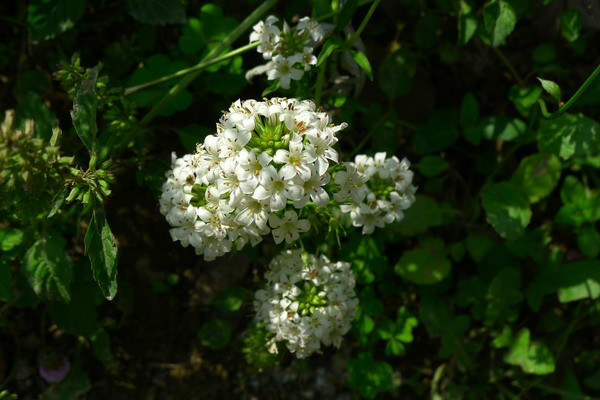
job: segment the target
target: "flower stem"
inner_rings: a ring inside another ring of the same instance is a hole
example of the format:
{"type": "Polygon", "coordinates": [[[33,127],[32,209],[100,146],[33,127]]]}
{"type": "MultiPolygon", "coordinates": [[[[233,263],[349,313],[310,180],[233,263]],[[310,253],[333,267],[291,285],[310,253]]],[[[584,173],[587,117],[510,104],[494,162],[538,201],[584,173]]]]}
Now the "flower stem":
{"type": "Polygon", "coordinates": [[[560,106],[559,109],[552,113],[548,113],[545,102],[541,99],[538,100],[538,102],[542,115],[545,119],[551,119],[555,118],[559,116],[568,110],[579,98],[588,88],[600,74],[600,65],[598,65],[594,71],[590,75],[571,98],[565,103],[560,106]]]}
{"type": "Polygon", "coordinates": [[[375,0],[371,5],[364,18],[358,28],[350,38],[346,41],[345,46],[346,48],[350,48],[352,45],[358,38],[368,23],[374,12],[381,0],[375,0]]]}
{"type": "Polygon", "coordinates": [[[172,74],[164,76],[155,80],[151,81],[125,89],[124,94],[127,95],[134,93],[138,91],[161,83],[199,71],[210,66],[228,59],[255,48],[261,43],[257,41],[234,50],[221,56],[213,58],[207,61],[198,63],[198,64],[192,67],[180,70],[172,74]]]}
{"type": "Polygon", "coordinates": [[[495,47],[491,47],[494,52],[500,59],[503,63],[507,67],[511,74],[518,84],[518,85],[522,87],[526,84],[510,61],[501,50],[495,47]]]}
{"type": "MultiPolygon", "coordinates": [[[[266,0],[257,8],[241,23],[215,48],[211,51],[201,60],[199,64],[204,63],[216,57],[236,40],[249,28],[259,20],[262,16],[265,13],[279,1],[277,0],[266,0]]],[[[197,70],[188,74],[179,82],[170,89],[157,104],[156,103],[140,122],[141,125],[148,125],[164,108],[168,104],[199,75],[201,71],[197,70]]]]}

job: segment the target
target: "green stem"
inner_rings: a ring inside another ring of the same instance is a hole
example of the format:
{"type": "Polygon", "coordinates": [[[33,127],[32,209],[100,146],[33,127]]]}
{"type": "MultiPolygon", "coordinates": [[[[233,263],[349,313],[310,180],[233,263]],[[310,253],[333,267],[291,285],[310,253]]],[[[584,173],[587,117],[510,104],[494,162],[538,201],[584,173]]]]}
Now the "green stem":
{"type": "Polygon", "coordinates": [[[361,23],[358,28],[350,38],[346,41],[345,46],[346,48],[350,48],[352,45],[358,38],[368,23],[374,12],[381,0],[375,0],[371,5],[366,15],[361,23]]]}
{"type": "Polygon", "coordinates": [[[124,94],[127,95],[134,93],[138,91],[164,82],[187,75],[194,72],[199,71],[210,66],[236,56],[257,47],[261,43],[257,41],[244,46],[218,57],[213,58],[205,62],[201,62],[194,66],[189,68],[183,69],[172,74],[164,76],[155,80],[151,81],[125,89],[124,94]]]}
{"type": "Polygon", "coordinates": [[[547,110],[545,102],[541,99],[538,100],[538,102],[542,115],[545,119],[551,119],[555,118],[559,116],[568,110],[579,98],[588,88],[593,82],[600,74],[600,66],[599,64],[592,73],[580,87],[573,96],[556,111],[550,114],[547,110]]]}
{"type": "Polygon", "coordinates": [[[494,52],[508,69],[513,77],[521,87],[525,86],[525,82],[524,81],[511,63],[501,50],[495,47],[491,47],[494,52]]]}
{"type": "MultiPolygon", "coordinates": [[[[239,25],[215,48],[211,51],[201,60],[199,64],[207,62],[221,53],[244,33],[249,28],[257,22],[262,16],[265,13],[279,1],[277,0],[266,0],[257,8],[239,25]]],[[[187,75],[179,82],[170,89],[163,97],[146,115],[140,122],[141,125],[148,125],[164,108],[168,104],[198,76],[201,71],[196,71],[187,75]]]]}

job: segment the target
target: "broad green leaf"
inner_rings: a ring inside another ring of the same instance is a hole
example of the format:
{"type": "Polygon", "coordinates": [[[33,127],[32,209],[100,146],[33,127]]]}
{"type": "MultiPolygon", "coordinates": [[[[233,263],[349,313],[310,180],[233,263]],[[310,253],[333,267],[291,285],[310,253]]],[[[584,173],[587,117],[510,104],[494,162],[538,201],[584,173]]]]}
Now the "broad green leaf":
{"type": "Polygon", "coordinates": [[[563,10],[560,16],[561,29],[561,33],[563,37],[569,42],[574,42],[579,38],[582,27],[582,16],[580,12],[576,10],[567,8],[563,10]]]}
{"type": "Polygon", "coordinates": [[[351,236],[347,242],[343,244],[342,259],[351,263],[353,271],[359,283],[365,285],[370,284],[385,273],[388,267],[388,261],[383,252],[384,245],[372,237],[359,234],[356,234],[351,236]]]}
{"type": "Polygon", "coordinates": [[[360,304],[364,312],[372,316],[378,316],[382,314],[383,310],[383,303],[378,298],[373,287],[374,286],[367,286],[362,291],[360,295],[360,304]]]}
{"type": "Polygon", "coordinates": [[[108,224],[102,209],[94,209],[85,237],[85,251],[90,260],[92,269],[93,276],[105,296],[108,300],[112,300],[117,292],[117,244],[108,224]]]}
{"type": "Polygon", "coordinates": [[[467,330],[470,324],[470,320],[466,315],[454,316],[453,314],[439,297],[428,295],[421,299],[419,311],[419,319],[425,327],[430,337],[442,337],[442,344],[438,353],[440,357],[446,358],[462,347],[463,336],[467,330]]]}
{"type": "Polygon", "coordinates": [[[461,279],[458,284],[458,290],[454,298],[456,305],[461,308],[465,308],[471,305],[471,314],[474,318],[479,320],[483,319],[484,312],[487,305],[485,300],[487,285],[479,276],[474,276],[469,278],[461,279]]]}
{"type": "Polygon", "coordinates": [[[531,218],[531,210],[527,198],[510,182],[505,181],[503,182],[490,184],[484,188],[482,195],[482,205],[486,213],[486,219],[502,237],[512,241],[522,235],[531,218]]]}
{"type": "Polygon", "coordinates": [[[366,74],[371,81],[373,80],[373,75],[372,68],[367,57],[363,52],[354,50],[350,50],[352,57],[360,67],[366,74]]]}
{"type": "Polygon", "coordinates": [[[332,53],[335,50],[341,47],[343,43],[342,39],[337,36],[333,36],[325,41],[322,47],[321,53],[319,54],[318,59],[316,66],[318,67],[322,65],[325,61],[332,53]]]}
{"type": "Polygon", "coordinates": [[[56,214],[64,202],[67,196],[68,187],[64,186],[60,191],[56,193],[52,200],[51,205],[52,203],[52,208],[46,218],[50,218],[56,214]]]}
{"type": "MultiPolygon", "coordinates": [[[[199,14],[199,18],[189,18],[186,24],[182,29],[182,34],[179,39],[178,43],[181,51],[186,54],[195,54],[208,46],[209,48],[215,43],[220,42],[232,31],[240,24],[233,17],[224,17],[222,11],[218,6],[209,3],[202,6],[199,14]]],[[[219,65],[224,65],[228,61],[206,68],[207,71],[213,72],[219,69],[219,65]]]]}
{"type": "Polygon", "coordinates": [[[417,165],[417,168],[421,174],[427,177],[433,177],[438,175],[443,172],[449,167],[449,163],[445,160],[438,156],[431,155],[427,155],[422,158],[417,165]]]}
{"type": "Polygon", "coordinates": [[[600,295],[600,280],[590,278],[578,284],[571,286],[567,287],[563,287],[558,290],[558,298],[561,303],[566,303],[580,300],[589,298],[592,299],[597,299],[600,295]]]}
{"type": "Polygon", "coordinates": [[[594,120],[579,114],[571,114],[565,113],[557,118],[550,120],[542,120],[540,124],[540,128],[538,136],[539,147],[542,152],[551,153],[555,154],[566,160],[573,156],[582,157],[596,154],[600,146],[600,124],[594,120]]]}
{"type": "Polygon", "coordinates": [[[203,325],[198,334],[198,337],[203,345],[214,350],[219,350],[225,348],[229,342],[233,333],[233,329],[230,323],[224,320],[218,318],[214,318],[203,325]]]}
{"type": "Polygon", "coordinates": [[[443,219],[442,211],[436,200],[431,197],[424,195],[417,195],[416,200],[410,208],[406,210],[404,219],[400,222],[391,226],[394,230],[403,235],[408,236],[414,236],[420,233],[426,232],[428,228],[442,225],[443,219]]]}
{"type": "Polygon", "coordinates": [[[375,326],[375,323],[371,317],[365,313],[361,313],[359,317],[353,321],[353,325],[358,332],[359,336],[365,336],[372,332],[375,326]]]}
{"type": "Polygon", "coordinates": [[[343,7],[341,11],[338,16],[336,27],[336,30],[340,31],[344,29],[350,22],[352,17],[356,10],[358,4],[358,0],[350,0],[344,3],[343,2],[343,7]]]}
{"type": "Polygon", "coordinates": [[[71,301],[70,286],[73,279],[73,265],[65,249],[67,243],[61,235],[55,231],[48,231],[41,239],[37,240],[24,256],[23,264],[21,270],[36,294],[41,297],[45,297],[51,299],[61,299],[67,302],[71,301]]]}
{"type": "Polygon", "coordinates": [[[560,104],[561,100],[561,90],[558,84],[552,81],[539,78],[537,78],[540,82],[544,90],[549,94],[556,100],[557,104],[560,104]]]}
{"type": "Polygon", "coordinates": [[[15,114],[15,126],[23,130],[27,119],[33,119],[35,122],[34,128],[35,136],[43,139],[49,141],[52,136],[52,129],[58,126],[59,122],[56,116],[46,105],[38,95],[33,92],[29,92],[25,97],[18,107],[15,114]]]}
{"type": "Polygon", "coordinates": [[[477,19],[474,8],[471,6],[467,0],[460,0],[460,7],[458,19],[458,45],[463,46],[467,44],[471,39],[475,33],[477,29],[477,19]]]}
{"type": "Polygon", "coordinates": [[[90,341],[92,346],[92,350],[94,355],[102,364],[108,368],[115,365],[117,362],[113,355],[111,351],[110,344],[110,338],[108,332],[104,328],[100,328],[91,336],[90,341]]]}
{"type": "Polygon", "coordinates": [[[548,347],[541,343],[530,342],[530,334],[529,329],[523,328],[517,335],[504,357],[505,362],[512,365],[518,366],[526,373],[540,375],[550,374],[554,371],[555,367],[553,355],[548,347]]]}
{"type": "Polygon", "coordinates": [[[487,234],[476,232],[472,232],[467,235],[466,240],[466,247],[468,252],[474,261],[479,264],[483,259],[488,250],[490,249],[493,244],[493,240],[486,235],[487,234]]]}
{"type": "Polygon", "coordinates": [[[451,265],[450,261],[446,258],[444,250],[444,243],[439,239],[430,239],[421,243],[421,247],[416,249],[405,251],[396,265],[394,271],[408,281],[418,284],[428,285],[437,283],[441,281],[447,276],[450,271],[451,265]]]}
{"type": "Polygon", "coordinates": [[[8,302],[13,298],[12,291],[12,269],[10,264],[4,259],[0,258],[0,301],[8,302]]]}
{"type": "MultiPolygon", "coordinates": [[[[98,295],[98,290],[94,283],[91,279],[76,279],[72,286],[72,300],[68,303],[53,302],[50,307],[50,315],[52,322],[65,332],[74,335],[79,335],[91,338],[97,330],[97,322],[96,303],[98,295]]],[[[79,267],[87,266],[84,264],[79,267]]]]}
{"type": "Polygon", "coordinates": [[[352,389],[360,393],[361,396],[367,399],[374,399],[378,393],[393,389],[392,373],[393,369],[388,363],[375,361],[371,352],[362,352],[348,362],[348,369],[349,375],[348,386],[352,389]]]}
{"type": "Polygon", "coordinates": [[[561,199],[564,205],[559,210],[555,218],[557,222],[571,225],[578,226],[586,222],[595,222],[600,220],[600,198],[597,191],[590,190],[585,188],[582,183],[572,176],[567,176],[564,181],[560,194],[561,199]]]}
{"type": "Polygon", "coordinates": [[[22,230],[14,228],[6,228],[1,230],[0,231],[0,250],[5,252],[9,251],[23,243],[24,233],[22,230]]]}
{"type": "Polygon", "coordinates": [[[182,24],[186,22],[185,10],[179,0],[126,0],[126,3],[129,14],[134,18],[143,23],[151,25],[182,24]]]}
{"type": "Polygon", "coordinates": [[[240,309],[244,302],[247,297],[247,291],[242,288],[232,288],[221,291],[217,294],[213,300],[212,304],[224,310],[232,311],[236,311],[240,309]]]}
{"type": "Polygon", "coordinates": [[[511,325],[505,325],[500,333],[495,333],[493,341],[491,343],[493,348],[498,348],[509,347],[513,343],[514,339],[513,331],[512,330],[511,325]]]}
{"type": "Polygon", "coordinates": [[[524,116],[528,116],[529,112],[532,107],[537,105],[537,102],[543,90],[540,86],[534,85],[525,87],[521,87],[517,85],[513,85],[510,90],[508,96],[515,106],[515,107],[520,114],[524,116]]]}
{"type": "Polygon", "coordinates": [[[514,140],[526,132],[526,126],[525,122],[518,118],[505,117],[499,116],[493,116],[480,119],[475,125],[465,129],[464,133],[466,140],[475,145],[479,144],[482,138],[489,140],[497,140],[510,141],[514,140]]]}
{"type": "Polygon", "coordinates": [[[82,81],[81,85],[75,96],[73,103],[73,108],[71,112],[71,116],[76,132],[90,153],[91,155],[96,153],[97,136],[96,112],[97,104],[97,100],[95,91],[98,72],[98,67],[94,67],[84,81],[82,81]]]}
{"type": "Polygon", "coordinates": [[[472,126],[476,123],[479,118],[479,106],[478,101],[474,94],[468,91],[463,97],[460,109],[460,114],[459,119],[461,127],[465,128],[472,126]]]}
{"type": "Polygon", "coordinates": [[[35,43],[50,39],[74,27],[84,14],[86,4],[86,0],[32,0],[28,2],[27,17],[27,25],[30,39],[35,43]]]}
{"type": "Polygon", "coordinates": [[[413,53],[409,50],[405,48],[401,48],[393,53],[387,55],[379,67],[379,85],[386,95],[392,100],[402,97],[409,93],[413,85],[413,78],[416,72],[416,66],[417,62],[413,53]]]}
{"type": "Polygon", "coordinates": [[[500,272],[491,282],[485,298],[486,302],[486,306],[484,318],[484,326],[491,326],[498,324],[502,325],[507,322],[513,322],[517,319],[519,311],[516,307],[523,299],[520,288],[521,286],[521,274],[516,268],[507,267],[500,272]]]}
{"type": "Polygon", "coordinates": [[[580,227],[577,233],[577,241],[579,249],[586,257],[591,258],[596,258],[600,252],[600,235],[593,224],[588,223],[580,227]]]}
{"type": "Polygon", "coordinates": [[[527,196],[530,203],[535,203],[547,196],[552,192],[558,183],[561,173],[561,163],[557,156],[551,154],[539,153],[525,157],[521,161],[518,168],[512,176],[511,181],[519,191],[527,196]]]}
{"type": "Polygon", "coordinates": [[[509,2],[502,0],[492,0],[483,6],[483,17],[486,30],[493,47],[497,47],[504,44],[507,38],[513,30],[517,21],[517,17],[513,8],[509,2]]]}

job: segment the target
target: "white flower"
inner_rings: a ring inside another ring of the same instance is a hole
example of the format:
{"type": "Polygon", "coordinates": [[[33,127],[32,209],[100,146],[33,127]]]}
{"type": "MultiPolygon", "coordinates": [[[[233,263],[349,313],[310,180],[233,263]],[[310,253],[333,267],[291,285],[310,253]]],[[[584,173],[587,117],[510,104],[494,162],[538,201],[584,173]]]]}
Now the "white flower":
{"type": "Polygon", "coordinates": [[[267,72],[267,76],[268,80],[280,79],[281,88],[285,89],[290,88],[290,80],[300,80],[304,73],[302,70],[294,68],[294,65],[302,61],[302,54],[297,54],[287,58],[281,55],[273,57],[274,68],[267,72]]]}
{"type": "Polygon", "coordinates": [[[279,149],[273,158],[273,161],[280,164],[284,164],[279,171],[283,171],[283,175],[289,178],[292,178],[297,175],[304,181],[310,179],[311,171],[309,165],[315,161],[316,157],[312,149],[306,150],[303,149],[302,138],[295,134],[289,145],[289,150],[279,149]]]}
{"type": "Polygon", "coordinates": [[[286,211],[282,220],[275,214],[271,214],[269,217],[269,224],[272,229],[272,235],[277,245],[285,239],[286,243],[291,243],[299,238],[299,233],[309,232],[310,224],[307,219],[298,220],[298,216],[295,211],[286,211]]]}
{"type": "MultiPolygon", "coordinates": [[[[339,347],[343,336],[350,328],[358,303],[354,290],[355,280],[349,264],[344,262],[332,263],[324,256],[317,257],[310,254],[304,254],[299,250],[288,250],[273,258],[265,275],[267,283],[265,289],[258,290],[255,295],[254,305],[257,319],[266,324],[268,330],[274,334],[274,340],[286,342],[289,351],[295,353],[298,358],[304,358],[320,350],[321,345],[339,347]]],[[[270,342],[265,345],[274,345],[270,342]]]]}
{"type": "Polygon", "coordinates": [[[256,188],[252,197],[258,200],[269,200],[271,211],[277,211],[282,210],[285,206],[287,200],[299,200],[302,195],[302,189],[294,179],[293,174],[290,178],[290,171],[285,171],[282,169],[278,172],[270,165],[261,171],[259,179],[260,184],[256,188]]]}
{"type": "Polygon", "coordinates": [[[302,197],[294,203],[295,207],[300,208],[304,207],[309,202],[309,197],[318,206],[326,206],[330,199],[329,194],[322,188],[329,183],[330,177],[328,173],[324,173],[323,175],[320,175],[312,168],[310,178],[300,185],[304,188],[304,193],[302,197]]]}

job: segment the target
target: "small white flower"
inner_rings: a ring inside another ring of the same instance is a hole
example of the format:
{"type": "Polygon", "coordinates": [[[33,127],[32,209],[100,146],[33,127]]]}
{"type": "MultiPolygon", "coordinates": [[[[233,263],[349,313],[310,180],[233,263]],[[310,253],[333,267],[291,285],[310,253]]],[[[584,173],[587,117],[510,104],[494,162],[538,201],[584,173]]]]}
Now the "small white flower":
{"type": "Polygon", "coordinates": [[[271,211],[278,211],[284,208],[287,200],[299,200],[302,195],[302,189],[295,180],[285,175],[287,173],[282,168],[278,173],[273,166],[270,165],[261,171],[259,179],[260,184],[255,190],[252,197],[258,200],[269,200],[270,207],[271,211]]]}
{"type": "Polygon", "coordinates": [[[307,219],[298,220],[298,216],[295,211],[286,211],[282,219],[281,219],[275,214],[271,214],[269,217],[269,224],[272,229],[272,234],[274,239],[277,244],[281,243],[285,239],[286,243],[291,243],[299,238],[299,233],[309,232],[310,224],[307,219]]]}
{"type": "Polygon", "coordinates": [[[289,179],[297,175],[304,181],[310,179],[311,171],[309,165],[315,161],[316,157],[312,149],[306,150],[303,149],[302,138],[296,134],[289,144],[289,150],[279,149],[273,158],[273,161],[280,164],[284,164],[279,172],[289,179]]]}
{"type": "Polygon", "coordinates": [[[273,57],[274,68],[267,72],[267,76],[268,80],[273,80],[279,78],[282,89],[289,89],[291,80],[300,80],[304,73],[302,70],[294,68],[294,65],[302,62],[302,54],[297,54],[287,58],[281,55],[273,57]]]}

